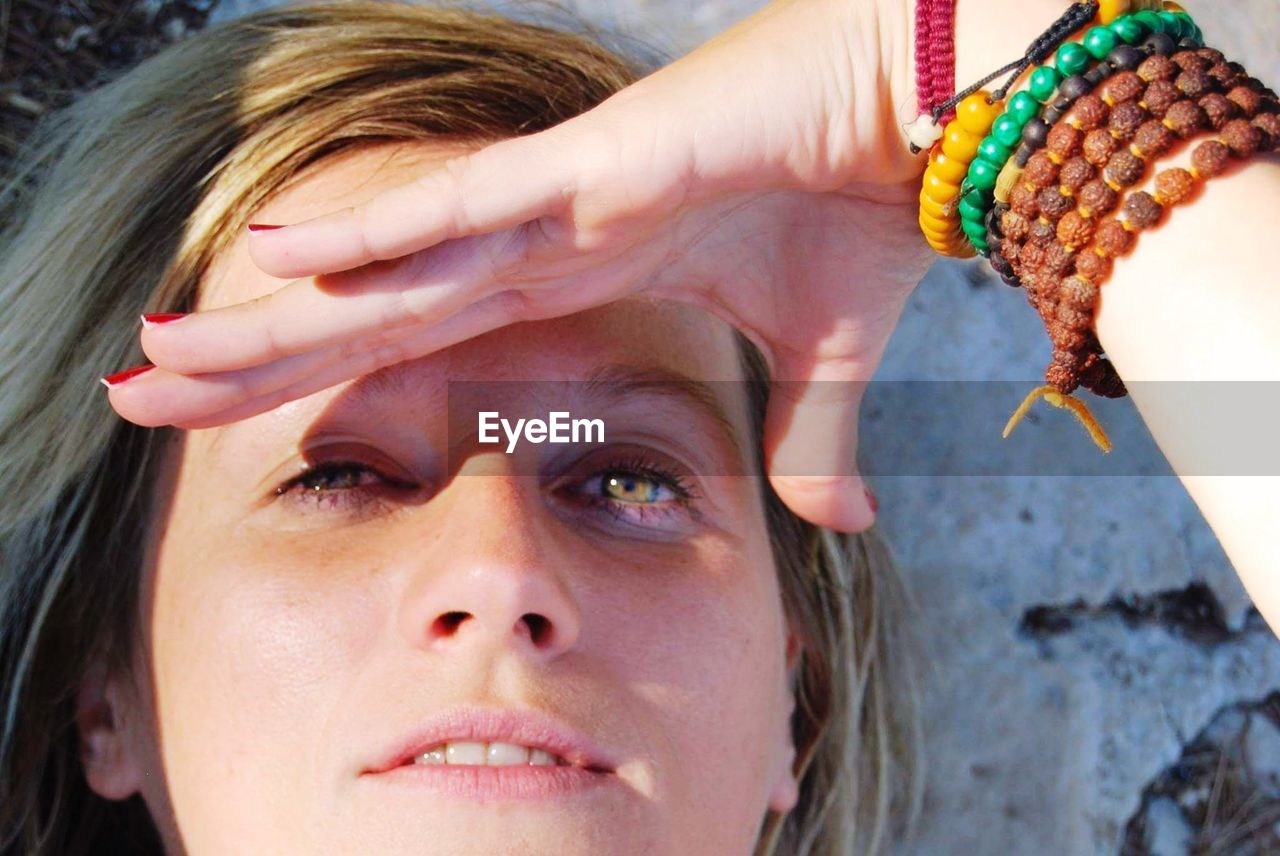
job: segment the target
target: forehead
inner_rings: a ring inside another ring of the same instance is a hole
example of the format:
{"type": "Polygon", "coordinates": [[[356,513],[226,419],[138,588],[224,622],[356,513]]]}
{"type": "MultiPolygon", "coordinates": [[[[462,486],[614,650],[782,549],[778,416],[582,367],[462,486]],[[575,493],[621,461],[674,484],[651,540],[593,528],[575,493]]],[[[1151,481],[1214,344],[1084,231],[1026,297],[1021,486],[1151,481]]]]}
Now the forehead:
{"type": "MultiPolygon", "coordinates": [[[[297,222],[368,201],[382,192],[410,180],[418,173],[473,148],[453,143],[425,143],[376,143],[345,150],[316,161],[294,175],[252,214],[251,219],[258,222],[281,223],[297,222]]],[[[242,230],[228,248],[214,260],[201,282],[198,309],[211,309],[247,301],[280,288],[290,281],[266,275],[254,264],[248,252],[247,234],[242,230]]]]}
{"type": "MultiPolygon", "coordinates": [[[[737,381],[743,378],[730,325],[696,307],[636,296],[563,317],[523,322],[499,328],[395,368],[398,373],[410,368],[425,389],[456,379],[575,379],[589,377],[602,365],[619,364],[664,369],[701,381],[737,381]]],[[[305,168],[255,212],[253,220],[289,224],[363,202],[475,147],[451,142],[373,143],[330,156],[305,168]]],[[[201,284],[198,309],[216,308],[251,300],[288,285],[290,281],[269,276],[256,267],[248,253],[247,236],[243,231],[213,263],[201,284]]],[[[319,401],[334,396],[359,379],[353,379],[310,397],[319,401]]],[[[738,384],[713,384],[725,399],[739,398],[729,390],[738,384]]],[[[724,401],[730,413],[738,409],[731,402],[724,401]]]]}

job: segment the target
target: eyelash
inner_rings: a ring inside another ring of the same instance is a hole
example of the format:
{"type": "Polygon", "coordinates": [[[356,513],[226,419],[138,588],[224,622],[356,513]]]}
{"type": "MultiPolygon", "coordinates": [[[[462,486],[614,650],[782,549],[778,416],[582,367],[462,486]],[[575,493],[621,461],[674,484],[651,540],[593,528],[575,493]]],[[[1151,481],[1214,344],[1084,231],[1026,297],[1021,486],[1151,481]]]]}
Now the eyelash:
{"type": "Polygon", "coordinates": [[[587,505],[609,515],[617,520],[630,523],[661,519],[676,515],[685,514],[697,517],[695,502],[697,497],[693,486],[665,467],[644,459],[632,457],[608,462],[605,466],[593,471],[589,477],[577,483],[581,485],[594,484],[603,485],[604,478],[610,475],[640,476],[670,490],[676,496],[663,507],[657,504],[628,502],[601,496],[587,495],[587,505]]]}
{"type": "MultiPolygon", "coordinates": [[[[603,479],[611,475],[638,476],[672,492],[676,496],[664,504],[628,502],[570,489],[571,494],[582,499],[584,505],[626,523],[645,522],[682,514],[697,516],[695,505],[696,491],[682,477],[655,463],[639,458],[628,458],[611,461],[574,484],[581,486],[596,484],[603,487],[603,479]]],[[[330,489],[307,488],[321,477],[345,473],[369,473],[394,489],[411,490],[413,486],[386,477],[370,466],[356,461],[333,461],[318,464],[289,479],[274,490],[277,497],[294,496],[292,501],[302,505],[314,498],[317,510],[328,502],[342,510],[360,514],[379,511],[385,500],[375,495],[377,486],[330,489]]]]}
{"type": "Polygon", "coordinates": [[[373,489],[365,487],[330,489],[314,488],[309,486],[323,477],[350,472],[373,474],[384,483],[408,490],[410,486],[387,478],[370,466],[354,461],[334,461],[315,464],[303,472],[291,478],[276,488],[275,493],[278,497],[291,496],[297,504],[308,504],[313,498],[315,507],[319,511],[327,503],[341,511],[365,512],[376,511],[375,505],[382,506],[382,498],[373,496],[373,489]]]}

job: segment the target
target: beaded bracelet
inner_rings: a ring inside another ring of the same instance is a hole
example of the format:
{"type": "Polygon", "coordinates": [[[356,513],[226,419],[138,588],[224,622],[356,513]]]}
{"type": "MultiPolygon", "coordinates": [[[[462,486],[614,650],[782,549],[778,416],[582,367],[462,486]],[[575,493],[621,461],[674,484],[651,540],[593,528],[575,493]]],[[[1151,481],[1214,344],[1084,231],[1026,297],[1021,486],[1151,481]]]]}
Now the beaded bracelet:
{"type": "Polygon", "coordinates": [[[964,257],[973,255],[973,249],[967,245],[960,231],[962,223],[956,203],[961,193],[961,183],[999,111],[999,107],[989,102],[984,91],[969,96],[958,104],[955,118],[946,126],[942,140],[931,152],[922,183],[919,220],[923,234],[934,249],[946,255],[964,257]]]}
{"type": "MultiPolygon", "coordinates": [[[[1091,254],[1103,260],[1108,274],[1112,260],[1131,251],[1139,231],[1160,224],[1168,209],[1192,196],[1196,184],[1222,172],[1231,156],[1243,159],[1258,151],[1275,151],[1280,143],[1280,112],[1259,114],[1268,119],[1267,130],[1241,119],[1234,120],[1227,135],[1201,143],[1193,152],[1193,168],[1189,170],[1176,167],[1161,171],[1156,177],[1156,194],[1138,191],[1127,198],[1119,216],[1101,221],[1096,245],[1090,246],[1091,254]],[[1226,142],[1228,135],[1236,144],[1226,142]]],[[[1046,384],[1031,391],[1008,420],[1001,436],[1007,437],[1036,399],[1042,397],[1056,406],[1071,408],[1104,453],[1112,448],[1108,439],[1084,403],[1069,396],[1080,384],[1103,397],[1119,397],[1128,394],[1122,381],[1100,349],[1095,335],[1089,335],[1079,350],[1055,347],[1051,364],[1046,370],[1046,384]]],[[[1101,278],[1084,275],[1078,271],[1062,280],[1057,318],[1092,325],[1101,278]]]]}
{"type": "MultiPolygon", "coordinates": [[[[1117,204],[1120,190],[1138,181],[1145,173],[1145,164],[1140,156],[1155,152],[1157,145],[1148,143],[1148,128],[1134,128],[1149,115],[1144,106],[1145,87],[1135,72],[1119,72],[1107,81],[1098,94],[1089,93],[1079,99],[1075,107],[1046,137],[1046,148],[1032,155],[1009,196],[1008,210],[994,209],[1002,213],[998,222],[993,219],[989,226],[1001,240],[1001,248],[989,255],[993,266],[1009,284],[1020,285],[1006,257],[1014,257],[1033,230],[1043,242],[1060,235],[1067,250],[1079,249],[1071,244],[1096,216],[1107,213],[1117,204]],[[1108,102],[1115,103],[1117,93],[1126,96],[1112,115],[1108,102]],[[1118,149],[1121,142],[1131,143],[1127,149],[1118,149]],[[1151,153],[1140,147],[1150,145],[1151,153]]],[[[1193,122],[1179,125],[1184,136],[1196,128],[1193,122]]],[[[1156,123],[1159,129],[1168,132],[1161,123],[1156,123]]]]}
{"type": "MultiPolygon", "coordinates": [[[[1280,140],[1280,101],[1273,92],[1204,43],[1200,30],[1177,4],[1152,0],[1076,3],[1017,60],[933,109],[934,121],[950,106],[978,96],[982,103],[967,108],[985,124],[995,106],[986,136],[976,141],[956,135],[949,146],[933,145],[921,195],[921,225],[936,251],[955,256],[985,255],[1007,284],[1023,288],[1053,342],[1053,357],[1045,372],[1046,384],[1026,395],[1002,433],[1006,438],[1037,397],[1073,411],[1105,452],[1111,445],[1084,403],[1071,395],[1079,386],[1106,398],[1127,395],[1124,383],[1103,352],[1093,327],[1099,289],[1110,273],[1113,259],[1130,251],[1140,230],[1159,224],[1167,210],[1188,200],[1197,184],[1222,172],[1229,160],[1275,149],[1280,140]],[[1193,148],[1191,169],[1171,168],[1156,173],[1154,193],[1125,191],[1146,179],[1149,165],[1182,142],[1206,134],[1213,136],[1193,148]],[[1055,62],[1032,70],[1029,88],[1003,103],[1004,92],[1018,75],[1053,52],[1055,62]],[[1012,68],[1010,79],[991,96],[979,88],[1012,68]],[[1097,22],[1077,43],[1064,38],[1088,21],[1085,12],[1097,22]]],[[[919,123],[909,131],[913,152],[923,137],[919,123]]],[[[966,130],[971,137],[982,126],[974,120],[966,130]]]]}
{"type": "MultiPolygon", "coordinates": [[[[1064,233],[1068,231],[1063,224],[1070,222],[1070,215],[1059,223],[1059,237],[1040,238],[1027,244],[1019,257],[1019,267],[1028,284],[1028,298],[1041,317],[1055,349],[1055,358],[1045,378],[1058,393],[1070,394],[1079,382],[1070,373],[1079,368],[1092,352],[1101,352],[1091,332],[1094,306],[1092,302],[1067,307],[1061,306],[1071,287],[1060,278],[1073,273],[1098,284],[1110,274],[1112,254],[1104,242],[1101,248],[1091,244],[1078,253],[1064,233]]],[[[1095,393],[1106,395],[1124,394],[1115,388],[1097,389],[1085,380],[1084,387],[1095,393]]],[[[1098,241],[1107,241],[1111,224],[1104,220],[1097,232],[1098,241]]],[[[1089,239],[1095,231],[1089,221],[1083,221],[1089,239]]],[[[1170,179],[1161,174],[1162,184],[1170,179]]],[[[1019,215],[1013,214],[1011,218],[1018,222],[1019,215]]]]}
{"type": "MultiPolygon", "coordinates": [[[[1231,158],[1246,159],[1261,151],[1274,151],[1280,143],[1280,101],[1259,83],[1251,80],[1252,86],[1234,86],[1225,100],[1242,118],[1220,118],[1218,134],[1192,149],[1190,170],[1177,167],[1164,170],[1156,175],[1154,195],[1143,190],[1130,193],[1124,200],[1119,214],[1099,219],[1096,229],[1085,219],[1064,227],[1068,214],[1059,219],[1055,237],[1037,253],[1015,252],[1017,261],[1011,263],[1020,278],[1035,278],[1042,289],[1057,293],[1051,309],[1045,311],[1050,301],[1042,292],[1040,309],[1054,342],[1054,357],[1045,374],[1046,385],[1033,390],[1013,413],[1003,432],[1006,437],[1038,396],[1052,403],[1072,409],[1104,452],[1111,446],[1084,403],[1068,397],[1080,384],[1100,395],[1113,398],[1127,394],[1123,384],[1101,351],[1092,329],[1099,288],[1109,275],[1113,259],[1131,251],[1139,231],[1159,224],[1168,209],[1189,199],[1196,184],[1222,173],[1231,158]],[[1074,228],[1084,229],[1078,236],[1070,235],[1074,228]],[[1052,312],[1056,327],[1048,321],[1048,311],[1052,312]]],[[[1207,112],[1185,99],[1182,119],[1165,121],[1176,127],[1178,138],[1193,137],[1212,122],[1207,112]]]]}
{"type": "MultiPolygon", "coordinates": [[[[924,173],[920,198],[919,225],[929,244],[938,252],[957,257],[968,257],[974,254],[972,239],[962,232],[963,216],[958,210],[962,182],[1001,109],[1002,93],[994,98],[980,87],[986,82],[1012,68],[1013,73],[1004,89],[1032,62],[1037,62],[1082,21],[1090,18],[1097,12],[1098,2],[1077,3],[1032,44],[1023,57],[942,104],[936,105],[929,114],[923,114],[908,132],[913,151],[931,147],[929,162],[924,173]],[[958,103],[957,116],[940,131],[935,126],[949,109],[958,103]]],[[[931,54],[939,52],[930,28],[930,40],[926,45],[931,54]]]]}
{"type": "MultiPolygon", "coordinates": [[[[1206,126],[1209,117],[1189,96],[1170,104],[1159,84],[1170,79],[1177,64],[1164,55],[1154,54],[1140,65],[1137,72],[1125,71],[1113,75],[1096,94],[1087,94],[1051,133],[1047,148],[1033,155],[1010,194],[1010,205],[990,227],[1002,240],[1001,248],[989,255],[993,266],[1011,285],[1020,285],[1005,256],[1017,252],[1034,225],[1055,227],[1041,238],[1058,237],[1067,250],[1075,252],[1090,236],[1093,221],[1114,208],[1123,189],[1145,178],[1146,159],[1166,152],[1175,136],[1184,139],[1206,126]]],[[[1174,57],[1185,64],[1200,57],[1185,51],[1174,57]]],[[[1199,94],[1191,85],[1192,95],[1199,94]]]]}
{"type": "Polygon", "coordinates": [[[1042,65],[1031,72],[1028,89],[1012,96],[1005,111],[993,122],[990,135],[981,142],[978,155],[969,167],[966,183],[961,187],[961,228],[979,254],[989,255],[987,216],[996,201],[1001,201],[1034,151],[1045,146],[1049,127],[1069,111],[1076,100],[1088,93],[1116,68],[1133,68],[1144,58],[1140,50],[1132,45],[1142,39],[1167,53],[1178,43],[1199,47],[1203,38],[1193,21],[1183,12],[1156,12],[1148,10],[1119,17],[1109,25],[1092,27],[1079,42],[1063,42],[1055,52],[1054,65],[1042,65]]]}
{"type": "MultiPolygon", "coordinates": [[[[1167,152],[1175,136],[1183,140],[1211,124],[1220,127],[1239,101],[1248,117],[1257,112],[1261,97],[1255,89],[1238,84],[1225,96],[1211,92],[1200,101],[1214,111],[1215,119],[1188,97],[1168,105],[1151,98],[1151,106],[1162,118],[1141,121],[1146,115],[1146,94],[1158,88],[1157,81],[1168,79],[1175,64],[1166,57],[1155,55],[1139,69],[1151,82],[1144,92],[1132,73],[1116,75],[1104,90],[1144,93],[1117,106],[1108,127],[1100,127],[1107,118],[1107,104],[1095,96],[1081,102],[1079,110],[1064,119],[1068,127],[1054,129],[1054,144],[1031,159],[1024,181],[1014,192],[1014,206],[992,226],[1003,239],[1001,250],[991,254],[992,264],[1010,284],[1018,284],[1004,255],[1016,254],[1034,226],[1041,230],[1041,241],[1057,237],[1068,252],[1075,252],[1092,236],[1092,223],[1117,205],[1119,191],[1145,177],[1145,158],[1167,152]],[[1117,141],[1130,142],[1129,148],[1117,150],[1117,141]],[[1101,177],[1095,177],[1095,169],[1105,166],[1101,177]],[[1079,131],[1089,131],[1080,143],[1079,131]]],[[[1199,56],[1182,53],[1174,57],[1186,67],[1199,56]]],[[[1237,84],[1234,76],[1224,80],[1225,85],[1237,84]]]]}

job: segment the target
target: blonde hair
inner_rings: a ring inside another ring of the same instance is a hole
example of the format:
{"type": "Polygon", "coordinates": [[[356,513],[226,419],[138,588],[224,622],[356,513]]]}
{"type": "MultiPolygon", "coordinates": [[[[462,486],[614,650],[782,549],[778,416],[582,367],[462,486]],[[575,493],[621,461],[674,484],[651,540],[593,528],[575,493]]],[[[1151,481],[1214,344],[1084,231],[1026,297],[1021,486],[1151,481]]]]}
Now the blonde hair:
{"type": "MultiPolygon", "coordinates": [[[[449,140],[476,144],[536,132],[586,111],[639,77],[642,68],[580,35],[459,9],[366,0],[275,7],[195,34],[46,118],[36,129],[0,196],[0,447],[0,851],[30,853],[161,852],[142,798],[110,803],[89,790],[81,773],[74,716],[76,693],[86,670],[100,655],[122,670],[139,638],[138,577],[159,453],[177,428],[144,429],[115,417],[96,380],[104,371],[145,361],[136,336],[138,312],[192,311],[204,271],[257,207],[304,167],[339,150],[382,142],[449,140]]],[[[906,591],[887,547],[873,531],[850,536],[816,528],[791,514],[760,479],[787,617],[804,635],[793,722],[801,802],[784,817],[770,811],[761,824],[757,854],[879,853],[897,819],[913,825],[921,803],[920,736],[906,591]]],[[[756,390],[753,408],[758,446],[768,382],[762,358],[744,337],[738,337],[745,369],[756,390]]]]}

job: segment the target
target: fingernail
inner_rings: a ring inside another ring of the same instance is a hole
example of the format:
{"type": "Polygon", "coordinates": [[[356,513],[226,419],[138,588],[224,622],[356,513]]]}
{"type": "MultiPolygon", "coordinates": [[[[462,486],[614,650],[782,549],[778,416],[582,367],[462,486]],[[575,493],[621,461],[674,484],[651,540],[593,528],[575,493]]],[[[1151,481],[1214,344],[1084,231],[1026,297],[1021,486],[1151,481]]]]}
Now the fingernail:
{"type": "Polygon", "coordinates": [[[257,223],[250,223],[246,226],[251,232],[255,232],[273,230],[284,227],[281,225],[276,225],[257,223]]]}
{"type": "Polygon", "coordinates": [[[144,364],[144,365],[133,367],[120,372],[102,377],[100,381],[109,388],[113,388],[130,379],[156,367],[152,364],[144,364]]]}
{"type": "Polygon", "coordinates": [[[864,485],[864,491],[869,505],[874,515],[878,512],[878,503],[874,493],[870,488],[864,485]]]}
{"type": "Polygon", "coordinates": [[[140,316],[143,327],[150,327],[174,321],[186,317],[186,313],[163,313],[159,314],[143,314],[140,316]]]}

